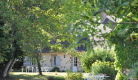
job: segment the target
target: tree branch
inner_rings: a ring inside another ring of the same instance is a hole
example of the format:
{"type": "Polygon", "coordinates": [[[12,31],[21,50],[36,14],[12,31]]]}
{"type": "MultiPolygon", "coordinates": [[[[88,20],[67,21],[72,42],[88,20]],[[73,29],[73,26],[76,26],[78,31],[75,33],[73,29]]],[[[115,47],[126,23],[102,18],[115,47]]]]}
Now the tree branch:
{"type": "MultiPolygon", "coordinates": [[[[88,16],[82,16],[88,19],[91,23],[100,24],[110,24],[108,23],[95,22],[91,21],[88,16]]],[[[138,24],[138,22],[122,22],[120,23],[114,23],[117,24],[138,24]]]]}
{"type": "Polygon", "coordinates": [[[138,21],[135,20],[131,17],[128,16],[126,17],[138,23],[138,21]]]}

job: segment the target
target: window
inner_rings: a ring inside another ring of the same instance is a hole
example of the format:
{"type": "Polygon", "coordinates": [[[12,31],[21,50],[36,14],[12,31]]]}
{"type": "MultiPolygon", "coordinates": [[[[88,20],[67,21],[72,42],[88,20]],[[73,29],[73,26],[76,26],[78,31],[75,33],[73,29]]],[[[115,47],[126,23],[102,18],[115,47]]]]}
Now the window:
{"type": "Polygon", "coordinates": [[[55,56],[53,59],[53,65],[56,66],[60,66],[60,56],[55,56]]]}
{"type": "Polygon", "coordinates": [[[56,55],[54,58],[54,65],[56,65],[56,55]]]}
{"type": "Polygon", "coordinates": [[[77,57],[74,57],[74,66],[77,66],[77,57]]]}

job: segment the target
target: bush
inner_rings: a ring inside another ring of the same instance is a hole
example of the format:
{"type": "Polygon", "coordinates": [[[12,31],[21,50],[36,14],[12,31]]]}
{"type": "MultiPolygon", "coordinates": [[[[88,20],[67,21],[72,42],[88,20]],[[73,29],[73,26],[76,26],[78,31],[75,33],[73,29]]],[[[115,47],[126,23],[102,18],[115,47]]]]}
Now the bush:
{"type": "Polygon", "coordinates": [[[62,72],[65,72],[65,70],[62,70],[62,72]]]}
{"type": "Polygon", "coordinates": [[[56,66],[49,72],[56,72],[54,71],[60,72],[60,71],[59,67],[56,67],[56,66]]]}
{"type": "Polygon", "coordinates": [[[54,80],[65,80],[65,78],[63,77],[56,76],[55,75],[54,80]]]}
{"type": "MultiPolygon", "coordinates": [[[[22,72],[22,70],[20,69],[13,69],[10,71],[15,72],[22,72]]],[[[24,69],[24,71],[25,71],[25,70],[24,69]]]]}
{"type": "Polygon", "coordinates": [[[131,66],[133,67],[129,69],[129,74],[123,77],[125,78],[122,80],[129,80],[129,78],[135,78],[133,79],[138,80],[138,69],[137,65],[138,67],[138,62],[136,62],[131,66]]]}
{"type": "MultiPolygon", "coordinates": [[[[124,76],[120,71],[118,71],[116,76],[115,80],[123,80],[124,76]]],[[[127,78],[126,80],[128,80],[127,78]]]]}
{"type": "Polygon", "coordinates": [[[94,53],[92,53],[88,55],[87,54],[87,53],[82,54],[81,57],[82,68],[86,71],[84,72],[91,72],[91,66],[96,60],[103,61],[107,61],[114,62],[115,60],[115,56],[113,51],[101,49],[97,49],[93,51],[95,51],[95,55],[94,53]]]}
{"type": "Polygon", "coordinates": [[[66,80],[83,80],[82,75],[83,77],[82,72],[76,73],[77,72],[73,73],[69,70],[65,71],[67,72],[67,76],[66,80]]]}
{"type": "Polygon", "coordinates": [[[110,76],[109,79],[110,80],[114,80],[117,73],[117,69],[116,71],[115,68],[113,64],[113,62],[102,62],[97,60],[96,62],[92,64],[92,71],[94,74],[95,75],[99,74],[100,73],[107,74],[105,75],[110,76]]]}
{"type": "Polygon", "coordinates": [[[64,77],[56,76],[50,76],[46,79],[51,80],[65,80],[65,78],[64,77]]]}

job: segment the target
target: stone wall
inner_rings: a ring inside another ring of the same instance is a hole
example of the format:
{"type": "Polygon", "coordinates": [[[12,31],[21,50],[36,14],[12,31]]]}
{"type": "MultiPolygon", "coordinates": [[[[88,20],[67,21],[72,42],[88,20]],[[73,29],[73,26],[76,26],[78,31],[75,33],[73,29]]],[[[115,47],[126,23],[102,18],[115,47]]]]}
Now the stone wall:
{"type": "MultiPolygon", "coordinates": [[[[73,70],[73,59],[72,55],[68,54],[64,54],[54,53],[43,53],[42,55],[44,56],[42,56],[43,60],[41,63],[41,66],[44,67],[50,67],[49,71],[55,67],[53,64],[53,58],[56,56],[60,56],[60,62],[61,60],[60,65],[61,66],[56,66],[60,68],[60,71],[72,70],[71,71],[73,70]]],[[[79,63],[80,59],[78,57],[77,64],[77,71],[83,70],[82,69],[80,61],[79,63]]],[[[25,60],[24,58],[24,65],[26,61],[25,60]]]]}

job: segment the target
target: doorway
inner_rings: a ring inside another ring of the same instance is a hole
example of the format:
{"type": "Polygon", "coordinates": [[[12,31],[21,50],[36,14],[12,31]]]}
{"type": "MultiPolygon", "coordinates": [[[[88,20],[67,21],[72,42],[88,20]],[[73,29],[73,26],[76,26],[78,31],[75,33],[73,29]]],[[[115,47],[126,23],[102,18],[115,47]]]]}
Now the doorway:
{"type": "Polygon", "coordinates": [[[77,57],[73,57],[73,72],[77,72],[77,57]]]}

